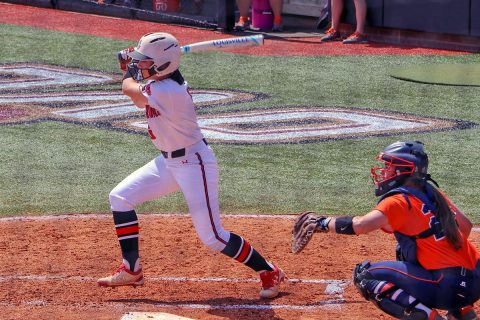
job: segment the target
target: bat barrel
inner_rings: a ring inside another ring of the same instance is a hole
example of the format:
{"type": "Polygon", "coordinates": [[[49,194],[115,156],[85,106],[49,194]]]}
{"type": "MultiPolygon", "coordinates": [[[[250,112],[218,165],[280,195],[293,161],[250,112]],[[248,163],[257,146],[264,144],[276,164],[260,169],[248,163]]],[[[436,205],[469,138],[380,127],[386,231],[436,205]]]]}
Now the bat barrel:
{"type": "Polygon", "coordinates": [[[233,38],[214,40],[213,42],[213,46],[224,47],[242,46],[245,44],[258,45],[262,45],[263,43],[263,35],[256,35],[254,36],[250,36],[233,38]]]}
{"type": "Polygon", "coordinates": [[[253,35],[255,36],[250,36],[231,38],[222,39],[200,42],[187,45],[181,47],[182,53],[196,52],[201,51],[215,50],[239,47],[255,46],[259,46],[264,44],[264,39],[263,35],[253,35]]]}

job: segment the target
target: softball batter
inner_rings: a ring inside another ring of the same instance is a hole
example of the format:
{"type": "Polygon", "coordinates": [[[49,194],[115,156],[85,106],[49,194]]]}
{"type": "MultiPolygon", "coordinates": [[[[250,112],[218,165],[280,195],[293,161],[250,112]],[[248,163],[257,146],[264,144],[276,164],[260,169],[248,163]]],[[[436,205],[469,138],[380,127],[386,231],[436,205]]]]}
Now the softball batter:
{"type": "Polygon", "coordinates": [[[109,198],[117,235],[123,256],[123,262],[114,274],[98,280],[98,285],[107,287],[144,285],[144,280],[139,253],[139,224],[134,207],[146,201],[158,198],[181,189],[186,201],[198,236],[207,247],[231,257],[258,272],[262,283],[260,294],[261,298],[275,298],[279,292],[279,285],[284,279],[284,274],[281,269],[269,262],[244,239],[240,236],[224,229],[220,221],[218,187],[219,173],[216,157],[204,138],[198,124],[194,104],[187,85],[178,69],[180,63],[181,49],[176,38],[166,33],[152,33],[143,36],[136,47],[123,50],[119,54],[120,66],[125,73],[121,88],[125,95],[129,96],[136,106],[144,109],[148,123],[148,132],[153,143],[160,151],[160,155],[127,177],[111,191],[109,198]],[[138,83],[143,80],[149,80],[145,85],[138,83]]]}

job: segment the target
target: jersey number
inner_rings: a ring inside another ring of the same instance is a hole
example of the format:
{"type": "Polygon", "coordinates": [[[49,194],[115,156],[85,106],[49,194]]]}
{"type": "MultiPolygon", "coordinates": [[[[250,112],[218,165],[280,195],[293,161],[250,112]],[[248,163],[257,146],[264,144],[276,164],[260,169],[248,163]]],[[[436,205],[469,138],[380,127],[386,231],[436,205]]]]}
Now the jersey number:
{"type": "MultiPolygon", "coordinates": [[[[434,229],[434,227],[436,224],[440,224],[440,222],[437,218],[436,216],[431,216],[430,218],[430,222],[429,225],[431,226],[429,227],[434,229]]],[[[439,232],[433,234],[433,238],[434,237],[436,241],[439,241],[445,238],[445,235],[443,231],[439,231],[439,232]]]]}

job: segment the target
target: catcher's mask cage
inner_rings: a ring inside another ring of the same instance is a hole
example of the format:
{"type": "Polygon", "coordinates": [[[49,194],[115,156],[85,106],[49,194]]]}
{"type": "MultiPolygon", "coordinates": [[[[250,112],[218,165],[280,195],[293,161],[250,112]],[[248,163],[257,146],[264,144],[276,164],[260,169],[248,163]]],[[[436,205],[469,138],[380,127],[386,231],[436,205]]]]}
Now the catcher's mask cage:
{"type": "Polygon", "coordinates": [[[408,177],[412,177],[424,182],[427,177],[428,161],[428,157],[423,148],[423,143],[416,141],[406,141],[404,142],[396,142],[388,146],[375,158],[384,165],[381,167],[375,167],[371,168],[371,173],[375,189],[376,196],[380,196],[393,189],[402,185],[408,177]]]}
{"type": "Polygon", "coordinates": [[[155,75],[164,76],[172,73],[180,67],[181,48],[176,38],[170,34],[166,33],[151,33],[142,36],[137,45],[132,52],[128,53],[128,56],[132,58],[132,60],[129,66],[134,72],[133,77],[138,81],[147,79],[155,75]],[[141,61],[152,61],[152,63],[147,69],[138,67],[141,61]]]}

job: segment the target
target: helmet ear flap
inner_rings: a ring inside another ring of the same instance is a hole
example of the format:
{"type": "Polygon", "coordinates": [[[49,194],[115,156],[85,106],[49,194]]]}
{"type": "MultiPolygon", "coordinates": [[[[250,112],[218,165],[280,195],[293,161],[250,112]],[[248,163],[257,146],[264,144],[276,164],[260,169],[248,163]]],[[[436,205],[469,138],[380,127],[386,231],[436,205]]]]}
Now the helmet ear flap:
{"type": "Polygon", "coordinates": [[[167,62],[163,64],[163,65],[156,67],[155,71],[158,72],[160,72],[168,68],[171,63],[172,62],[167,62]]]}

